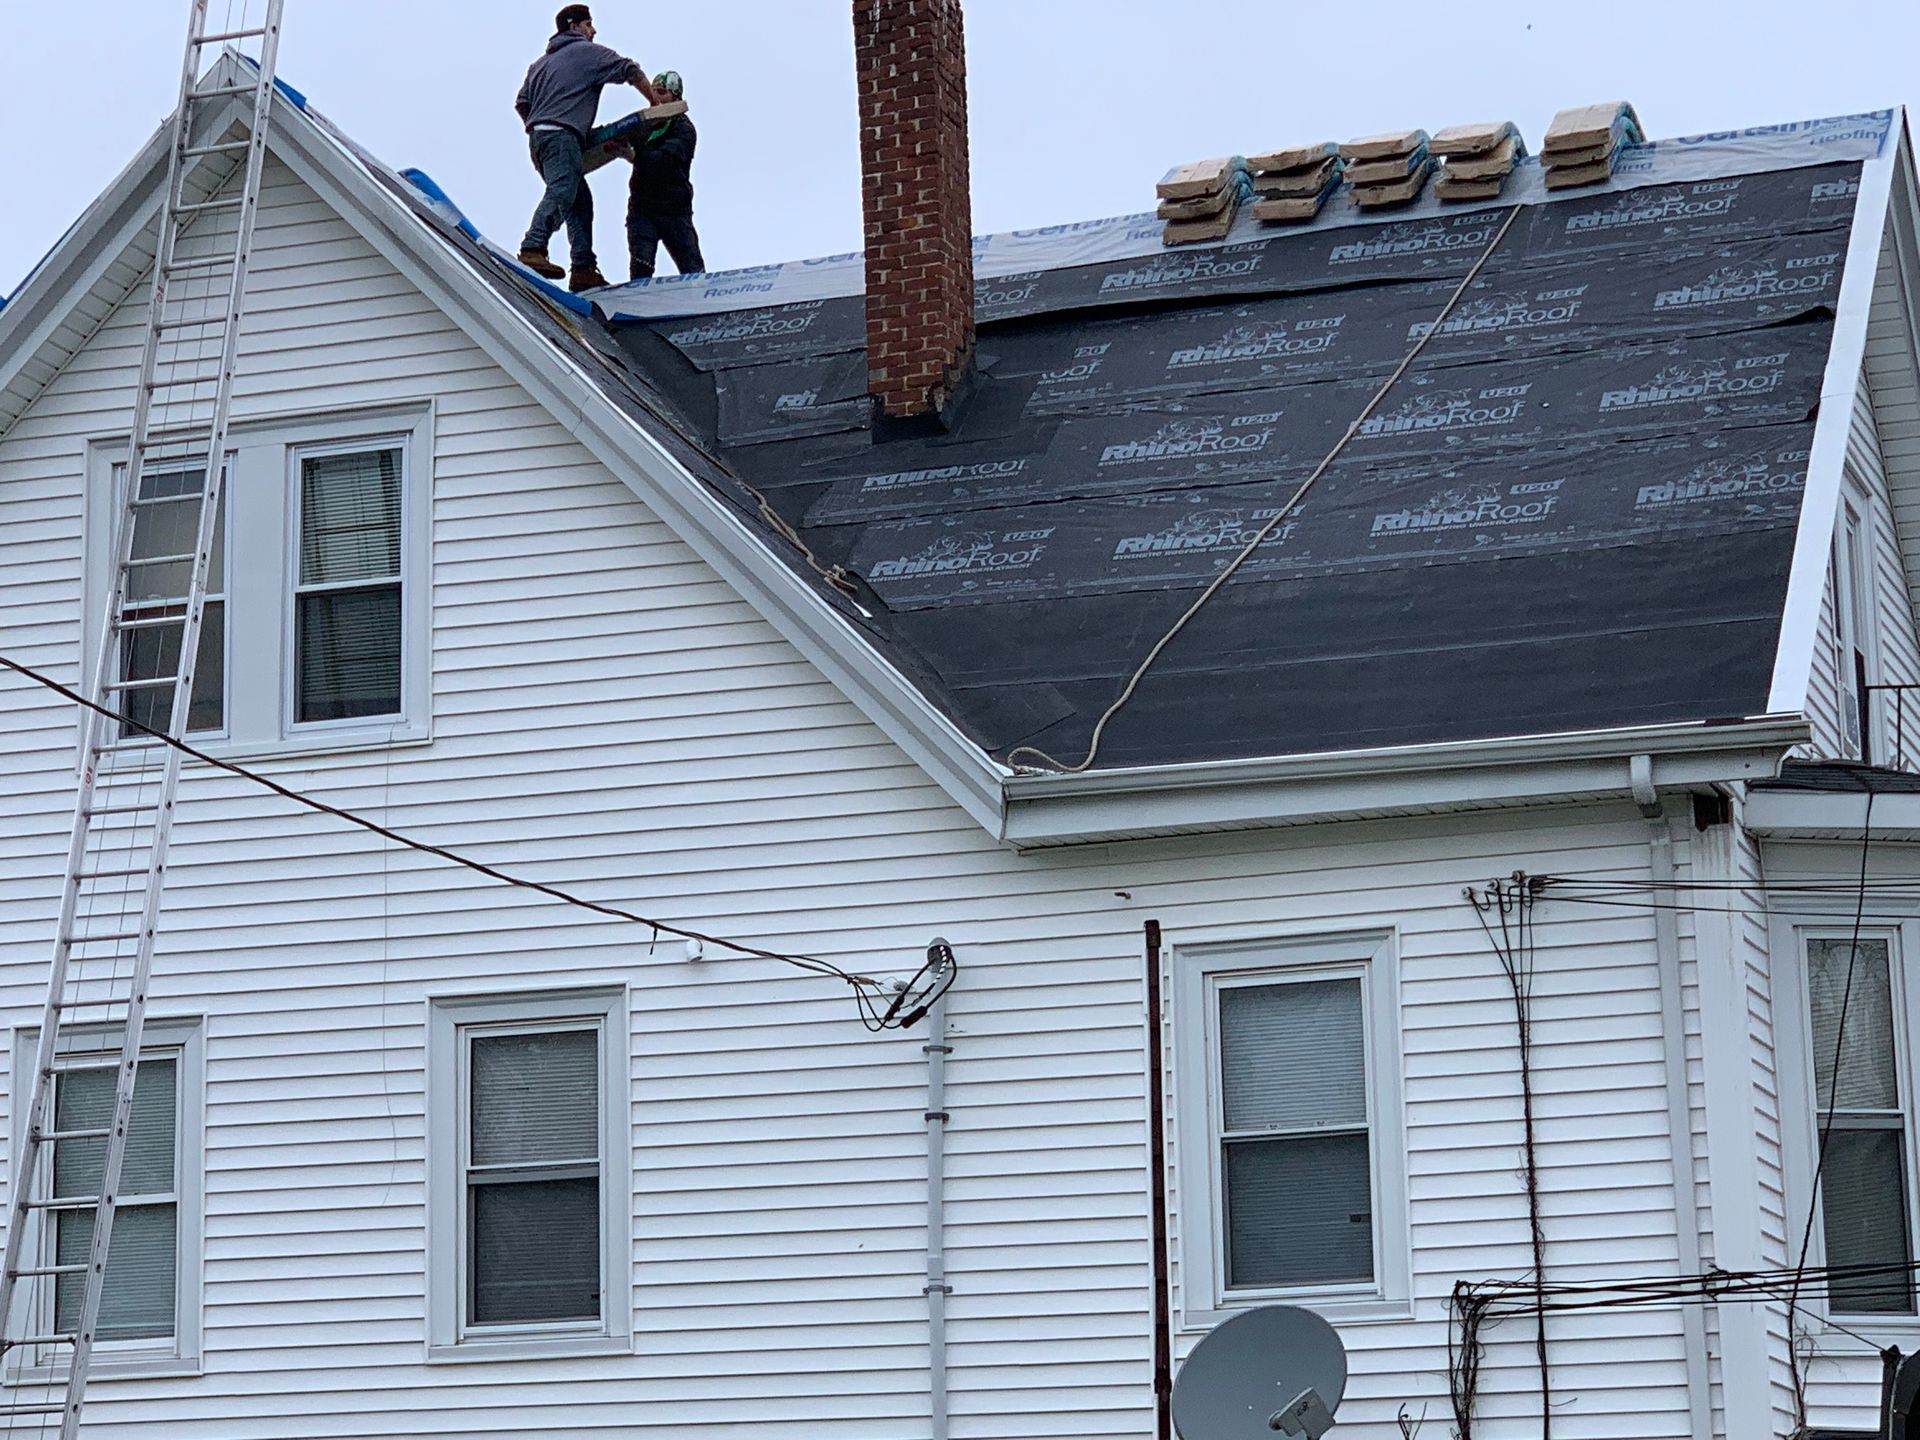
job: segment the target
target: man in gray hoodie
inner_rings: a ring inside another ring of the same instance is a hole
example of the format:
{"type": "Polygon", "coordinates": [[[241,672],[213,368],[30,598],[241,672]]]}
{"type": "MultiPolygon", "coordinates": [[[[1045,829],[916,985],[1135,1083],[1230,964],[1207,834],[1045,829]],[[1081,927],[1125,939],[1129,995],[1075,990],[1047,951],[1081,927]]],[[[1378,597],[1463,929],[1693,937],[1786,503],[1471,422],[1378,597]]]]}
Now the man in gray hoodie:
{"type": "Polygon", "coordinates": [[[543,56],[530,67],[515,105],[529,136],[532,161],[547,186],[519,252],[519,261],[543,276],[556,279],[565,274],[547,255],[549,239],[563,222],[567,228],[571,262],[570,289],[577,292],[606,285],[593,250],[593,201],[582,167],[583,148],[594,125],[602,88],[609,83],[631,83],[652,105],[656,97],[644,70],[633,61],[593,42],[597,33],[587,4],[568,4],[556,15],[556,31],[543,56]]]}

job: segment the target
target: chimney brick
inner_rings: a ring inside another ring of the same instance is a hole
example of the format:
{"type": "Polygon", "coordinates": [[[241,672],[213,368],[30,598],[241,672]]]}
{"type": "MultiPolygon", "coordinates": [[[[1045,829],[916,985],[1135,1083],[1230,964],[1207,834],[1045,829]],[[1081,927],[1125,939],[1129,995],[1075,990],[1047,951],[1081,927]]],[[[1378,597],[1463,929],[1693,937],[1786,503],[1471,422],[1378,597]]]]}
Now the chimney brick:
{"type": "Polygon", "coordinates": [[[939,414],[973,364],[974,320],[964,37],[961,0],[852,0],[860,112],[870,391],[884,414],[900,418],[939,414]]]}

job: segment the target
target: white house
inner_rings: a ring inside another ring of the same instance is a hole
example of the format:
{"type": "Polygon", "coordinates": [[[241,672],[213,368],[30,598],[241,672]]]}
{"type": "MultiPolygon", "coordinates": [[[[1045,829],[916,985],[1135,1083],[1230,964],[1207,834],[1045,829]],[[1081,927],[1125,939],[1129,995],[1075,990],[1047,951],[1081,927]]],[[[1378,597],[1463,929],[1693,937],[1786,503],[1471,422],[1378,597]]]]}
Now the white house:
{"type": "MultiPolygon", "coordinates": [[[[1163,266],[1155,226],[981,241],[977,372],[940,425],[868,418],[858,351],[807,338],[859,305],[857,263],[617,290],[575,306],[497,256],[429,189],[372,161],[289,90],[277,99],[245,321],[204,749],[314,798],[504,871],[753,947],[901,977],[944,935],[961,963],[945,1012],[945,1125],[929,1121],[927,1028],[868,1034],[841,981],[673,939],[487,878],[191,763],[180,795],[136,1146],[85,1433],[117,1437],[835,1437],[1155,1437],[1170,1366],[1225,1315],[1270,1300],[1314,1307],[1339,1327],[1352,1368],[1335,1435],[1390,1440],[1398,1415],[1490,1440],[1545,1434],[1561,1437],[1779,1437],[1812,1428],[1874,1430],[1884,1344],[1915,1348],[1920,781],[1920,656],[1920,439],[1915,168],[1897,112],[1635,148],[1602,188],[1550,195],[1528,163],[1496,211],[1359,217],[1343,199],[1300,233],[1254,227],[1163,266]],[[1132,670],[1225,561],[1290,493],[1387,379],[1359,338],[1434,335],[1373,430],[1166,649],[1084,773],[1008,763],[1021,744],[1077,760],[1132,670]],[[357,630],[316,625],[299,556],[329,495],[392,565],[361,579],[357,630]],[[1533,1278],[1535,1221],[1552,1311],[1489,1319],[1470,1397],[1448,1375],[1464,1348],[1455,1284],[1533,1278]],[[1161,392],[1147,441],[1135,392],[1080,387],[1088,361],[1158,367],[1215,343],[1227,377],[1161,392]],[[1520,1027],[1487,897],[1516,895],[1507,955],[1529,977],[1535,1210],[1525,1180],[1520,1027]],[[930,1362],[928,1143],[944,1131],[944,1383],[930,1362]],[[1357,358],[1271,341],[1344,296],[1357,358]],[[1109,486],[1090,467],[1153,448],[1148,479],[1109,486]],[[1524,319],[1569,268],[1577,314],[1524,319]],[[1450,514],[1554,502],[1475,530],[1450,514]],[[1217,437],[1269,433],[1246,469],[1217,437]],[[1120,499],[1156,523],[1117,532],[1120,499]]],[[[156,138],[0,311],[0,656],[72,686],[92,642],[116,462],[124,457],[161,176],[156,138]]],[[[75,709],[14,671],[0,676],[0,983],[11,1095],[40,1012],[75,781],[75,709]]]]}

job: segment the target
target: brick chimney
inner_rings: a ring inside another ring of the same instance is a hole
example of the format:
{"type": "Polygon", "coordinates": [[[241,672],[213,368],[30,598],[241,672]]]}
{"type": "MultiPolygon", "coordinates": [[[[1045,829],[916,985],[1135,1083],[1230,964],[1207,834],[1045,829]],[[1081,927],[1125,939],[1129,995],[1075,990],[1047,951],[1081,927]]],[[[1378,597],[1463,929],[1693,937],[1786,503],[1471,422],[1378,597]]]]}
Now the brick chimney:
{"type": "Polygon", "coordinates": [[[961,0],[852,0],[862,159],[869,391],[888,417],[941,416],[972,370],[974,334],[965,51],[961,0]]]}

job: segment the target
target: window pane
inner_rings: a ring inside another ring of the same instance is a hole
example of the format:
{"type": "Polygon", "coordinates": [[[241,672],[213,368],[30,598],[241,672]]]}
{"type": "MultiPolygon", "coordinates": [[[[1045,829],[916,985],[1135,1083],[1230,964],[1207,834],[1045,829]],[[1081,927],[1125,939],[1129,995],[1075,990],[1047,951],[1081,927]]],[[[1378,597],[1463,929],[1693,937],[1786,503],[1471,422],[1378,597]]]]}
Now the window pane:
{"type": "Polygon", "coordinates": [[[1363,1133],[1225,1142],[1223,1155],[1227,1206],[1227,1282],[1230,1288],[1365,1282],[1373,1279],[1373,1239],[1368,1137],[1363,1133]]]}
{"type": "Polygon", "coordinates": [[[1231,1131],[1302,1127],[1333,1123],[1364,1123],[1366,1116],[1365,1065],[1361,985],[1357,978],[1222,988],[1220,992],[1220,1021],[1225,1125],[1231,1131]]]}
{"type": "Polygon", "coordinates": [[[482,1325],[600,1318],[601,1258],[598,1178],[588,1177],[568,1180],[482,1184],[471,1186],[472,1249],[469,1322],[482,1325]]]}
{"type": "MultiPolygon", "coordinates": [[[[225,636],[223,602],[208,601],[204,607],[188,727],[190,732],[218,730],[223,723],[225,636]]],[[[178,656],[185,622],[179,624],[126,632],[122,639],[121,678],[125,681],[178,674],[178,656]]],[[[165,733],[169,725],[174,688],[170,687],[126,692],[121,697],[120,713],[148,728],[165,733]]],[[[124,612],[129,617],[149,617],[162,614],[184,615],[184,605],[135,607],[124,612]]],[[[133,727],[125,727],[127,735],[139,734],[133,727]]]]}
{"type": "MultiPolygon", "coordinates": [[[[120,1194],[126,1196],[167,1194],[173,1191],[176,1144],[176,1061],[171,1057],[144,1059],[137,1068],[131,1120],[122,1166],[120,1194]]],[[[79,1071],[58,1077],[54,1125],[60,1130],[103,1128],[110,1122],[116,1071],[79,1071]]],[[[53,1186],[59,1196],[90,1196],[98,1194],[106,1143],[104,1139],[58,1141],[54,1146],[53,1186]]]]}
{"type": "Polygon", "coordinates": [[[1808,976],[1818,1103],[1822,1113],[1835,1102],[1834,1068],[1838,1041],[1839,1075],[1837,1105],[1840,1110],[1897,1109],[1899,1105],[1892,1023],[1889,944],[1885,939],[1861,939],[1849,973],[1850,940],[1815,939],[1808,941],[1808,976]],[[1845,1034],[1839,1034],[1843,1003],[1845,1012],[1845,1034]]]}
{"type": "Polygon", "coordinates": [[[384,450],[357,454],[310,457],[302,461],[300,584],[306,585],[394,578],[400,573],[401,509],[400,451],[384,450]]]}
{"type": "Polygon", "coordinates": [[[373,589],[302,595],[297,600],[297,715],[302,722],[396,715],[402,710],[401,676],[400,587],[396,585],[373,589]]]}
{"type": "Polygon", "coordinates": [[[482,1036],[472,1038],[471,1149],[473,1165],[512,1164],[595,1160],[599,1155],[598,1034],[593,1029],[482,1036]]]}
{"type": "MultiPolygon", "coordinates": [[[[1892,1129],[1835,1129],[1828,1136],[1820,1178],[1828,1266],[1904,1267],[1910,1260],[1901,1133],[1892,1129]]],[[[1891,1273],[1832,1279],[1829,1303],[1837,1313],[1914,1313],[1911,1274],[1891,1273]]]]}
{"type": "MultiPolygon", "coordinates": [[[[132,553],[135,559],[190,553],[195,549],[200,506],[191,499],[175,503],[136,507],[132,553]]],[[[129,574],[127,600],[184,601],[192,572],[187,561],[169,565],[137,567],[129,574]]],[[[143,474],[140,497],[149,500],[169,497],[197,495],[202,488],[202,471],[143,474]]],[[[224,511],[215,514],[214,544],[209,566],[208,593],[222,593],[224,584],[224,511]]]]}
{"type": "MultiPolygon", "coordinates": [[[[172,1336],[175,1329],[176,1252],[176,1207],[171,1203],[123,1207],[116,1212],[95,1338],[107,1340],[130,1340],[172,1336]]],[[[86,1263],[94,1230],[91,1211],[57,1213],[56,1263],[86,1263]]],[[[56,1330],[68,1331],[77,1323],[85,1276],[56,1276],[55,1297],[56,1330]]]]}

